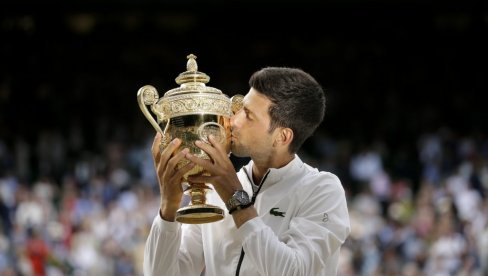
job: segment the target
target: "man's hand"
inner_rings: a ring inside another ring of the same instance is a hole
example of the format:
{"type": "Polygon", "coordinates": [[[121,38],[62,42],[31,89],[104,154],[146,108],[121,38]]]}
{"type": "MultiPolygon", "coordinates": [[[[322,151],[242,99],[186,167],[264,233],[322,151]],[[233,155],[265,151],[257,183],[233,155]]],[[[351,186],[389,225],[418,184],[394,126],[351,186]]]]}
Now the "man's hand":
{"type": "MultiPolygon", "coordinates": [[[[189,153],[186,154],[186,158],[192,162],[202,167],[211,174],[208,176],[200,175],[196,176],[189,176],[187,180],[197,183],[211,183],[223,201],[226,202],[230,199],[236,190],[241,190],[242,186],[238,178],[233,165],[224,146],[216,141],[214,137],[211,134],[208,138],[210,144],[199,141],[194,142],[196,145],[203,150],[210,156],[211,160],[199,158],[189,153]]],[[[236,227],[238,228],[247,221],[258,216],[256,211],[253,206],[252,206],[245,209],[233,212],[232,214],[236,227]]]]}
{"type": "Polygon", "coordinates": [[[236,190],[242,189],[242,186],[238,178],[233,165],[228,155],[224,145],[218,142],[213,135],[209,135],[208,139],[210,144],[200,141],[196,141],[195,145],[206,152],[212,160],[210,160],[199,158],[189,153],[186,154],[186,158],[192,162],[204,168],[211,176],[197,175],[199,176],[190,176],[188,180],[195,183],[211,183],[224,202],[227,202],[236,190]]]}
{"type": "Polygon", "coordinates": [[[160,189],[161,199],[160,215],[165,220],[170,221],[174,221],[176,212],[181,203],[183,193],[182,180],[184,174],[191,170],[195,165],[194,163],[190,163],[179,169],[177,165],[180,160],[182,160],[189,151],[188,147],[178,152],[177,150],[181,144],[181,139],[176,138],[165,148],[162,150],[160,149],[161,139],[162,135],[158,132],[155,137],[152,147],[152,154],[160,189]]]}

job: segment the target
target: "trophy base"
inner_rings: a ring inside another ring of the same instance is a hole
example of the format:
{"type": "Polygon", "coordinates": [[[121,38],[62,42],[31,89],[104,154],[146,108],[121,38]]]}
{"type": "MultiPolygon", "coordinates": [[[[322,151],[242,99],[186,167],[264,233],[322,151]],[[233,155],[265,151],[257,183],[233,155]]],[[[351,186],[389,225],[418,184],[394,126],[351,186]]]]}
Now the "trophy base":
{"type": "Polygon", "coordinates": [[[218,221],[224,218],[224,211],[220,208],[216,206],[205,204],[197,204],[195,205],[190,205],[179,209],[176,214],[176,221],[181,223],[192,224],[200,224],[214,222],[218,221]]]}

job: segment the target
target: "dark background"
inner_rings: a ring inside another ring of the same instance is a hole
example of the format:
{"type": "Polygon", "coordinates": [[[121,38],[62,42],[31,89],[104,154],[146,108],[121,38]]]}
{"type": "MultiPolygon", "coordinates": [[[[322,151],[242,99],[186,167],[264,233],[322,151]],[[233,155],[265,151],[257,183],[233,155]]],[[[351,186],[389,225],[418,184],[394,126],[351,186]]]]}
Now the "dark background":
{"type": "MultiPolygon", "coordinates": [[[[136,92],[144,84],[153,84],[161,94],[177,86],[173,79],[185,69],[186,55],[193,52],[198,58],[199,69],[212,77],[208,85],[220,89],[228,95],[248,92],[247,81],[251,73],[264,66],[286,66],[299,67],[311,73],[326,89],[328,103],[326,116],[320,131],[334,139],[348,139],[357,149],[380,139],[391,149],[391,157],[403,155],[405,160],[416,160],[416,142],[420,134],[447,128],[458,136],[486,137],[487,48],[488,14],[487,5],[474,2],[438,5],[416,2],[346,1],[193,1],[73,1],[69,3],[28,1],[3,1],[0,6],[0,136],[10,147],[18,138],[34,144],[41,131],[54,130],[67,134],[75,127],[81,128],[85,141],[84,147],[94,151],[101,150],[100,129],[104,129],[106,139],[123,139],[127,142],[136,143],[153,134],[153,129],[142,115],[136,101],[136,92]]],[[[307,143],[304,148],[313,151],[307,143]]]]}

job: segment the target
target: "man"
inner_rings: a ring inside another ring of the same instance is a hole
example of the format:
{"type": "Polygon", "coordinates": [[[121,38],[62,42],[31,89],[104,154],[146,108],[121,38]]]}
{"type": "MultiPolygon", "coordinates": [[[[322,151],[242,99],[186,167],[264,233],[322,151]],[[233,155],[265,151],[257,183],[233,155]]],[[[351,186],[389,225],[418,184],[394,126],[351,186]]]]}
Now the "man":
{"type": "Polygon", "coordinates": [[[321,86],[307,73],[299,69],[270,67],[256,72],[250,78],[250,89],[243,101],[243,108],[231,118],[232,135],[231,150],[235,156],[252,158],[237,174],[225,148],[210,135],[208,143],[196,142],[197,146],[206,151],[213,161],[197,158],[184,149],[179,154],[175,151],[182,142],[176,138],[161,153],[159,149],[160,135],[156,136],[152,149],[161,191],[161,205],[159,214],[155,217],[146,245],[144,263],[144,275],[201,275],[202,271],[207,275],[336,275],[340,248],[350,232],[349,218],[344,190],[338,178],[331,173],[319,171],[302,162],[296,153],[304,142],[322,122],[325,110],[325,97],[321,86]],[[183,175],[196,165],[203,166],[211,176],[195,176],[188,179],[196,183],[212,183],[217,193],[209,194],[209,201],[230,211],[222,221],[204,224],[181,224],[175,221],[175,214],[180,205],[183,192],[180,182],[183,175]],[[190,164],[178,170],[177,163],[184,158],[191,160],[190,164]]]}

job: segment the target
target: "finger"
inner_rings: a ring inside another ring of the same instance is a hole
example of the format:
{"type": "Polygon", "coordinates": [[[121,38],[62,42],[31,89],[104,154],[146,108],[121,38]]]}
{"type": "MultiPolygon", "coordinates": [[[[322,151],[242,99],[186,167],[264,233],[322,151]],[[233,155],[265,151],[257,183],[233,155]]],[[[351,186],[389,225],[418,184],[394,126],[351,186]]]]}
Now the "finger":
{"type": "Polygon", "coordinates": [[[206,170],[211,173],[214,173],[213,163],[207,159],[200,158],[192,154],[188,153],[187,153],[185,157],[192,162],[200,166],[206,170]]]}
{"type": "Polygon", "coordinates": [[[196,164],[191,162],[179,169],[177,171],[174,176],[175,179],[179,180],[188,172],[196,166],[196,164]]]}
{"type": "Polygon", "coordinates": [[[223,144],[218,141],[214,135],[209,135],[208,138],[209,141],[214,148],[217,149],[218,152],[225,152],[225,148],[223,144]]]}
{"type": "Polygon", "coordinates": [[[184,149],[176,154],[176,155],[169,160],[166,167],[166,172],[172,172],[176,171],[178,163],[184,158],[189,151],[189,150],[190,149],[186,148],[184,149]]]}
{"type": "Polygon", "coordinates": [[[217,152],[215,148],[210,144],[203,142],[199,140],[197,140],[196,142],[195,140],[195,145],[206,152],[210,157],[212,159],[214,159],[215,156],[217,156],[217,152]]]}
{"type": "Polygon", "coordinates": [[[167,166],[167,164],[170,159],[172,155],[175,151],[181,144],[182,143],[180,139],[178,138],[174,138],[163,151],[161,154],[161,157],[160,164],[163,168],[167,166]]]}
{"type": "Polygon", "coordinates": [[[161,138],[162,136],[160,132],[156,132],[151,149],[152,155],[154,159],[155,160],[159,160],[161,154],[159,146],[161,142],[161,138]]]}

